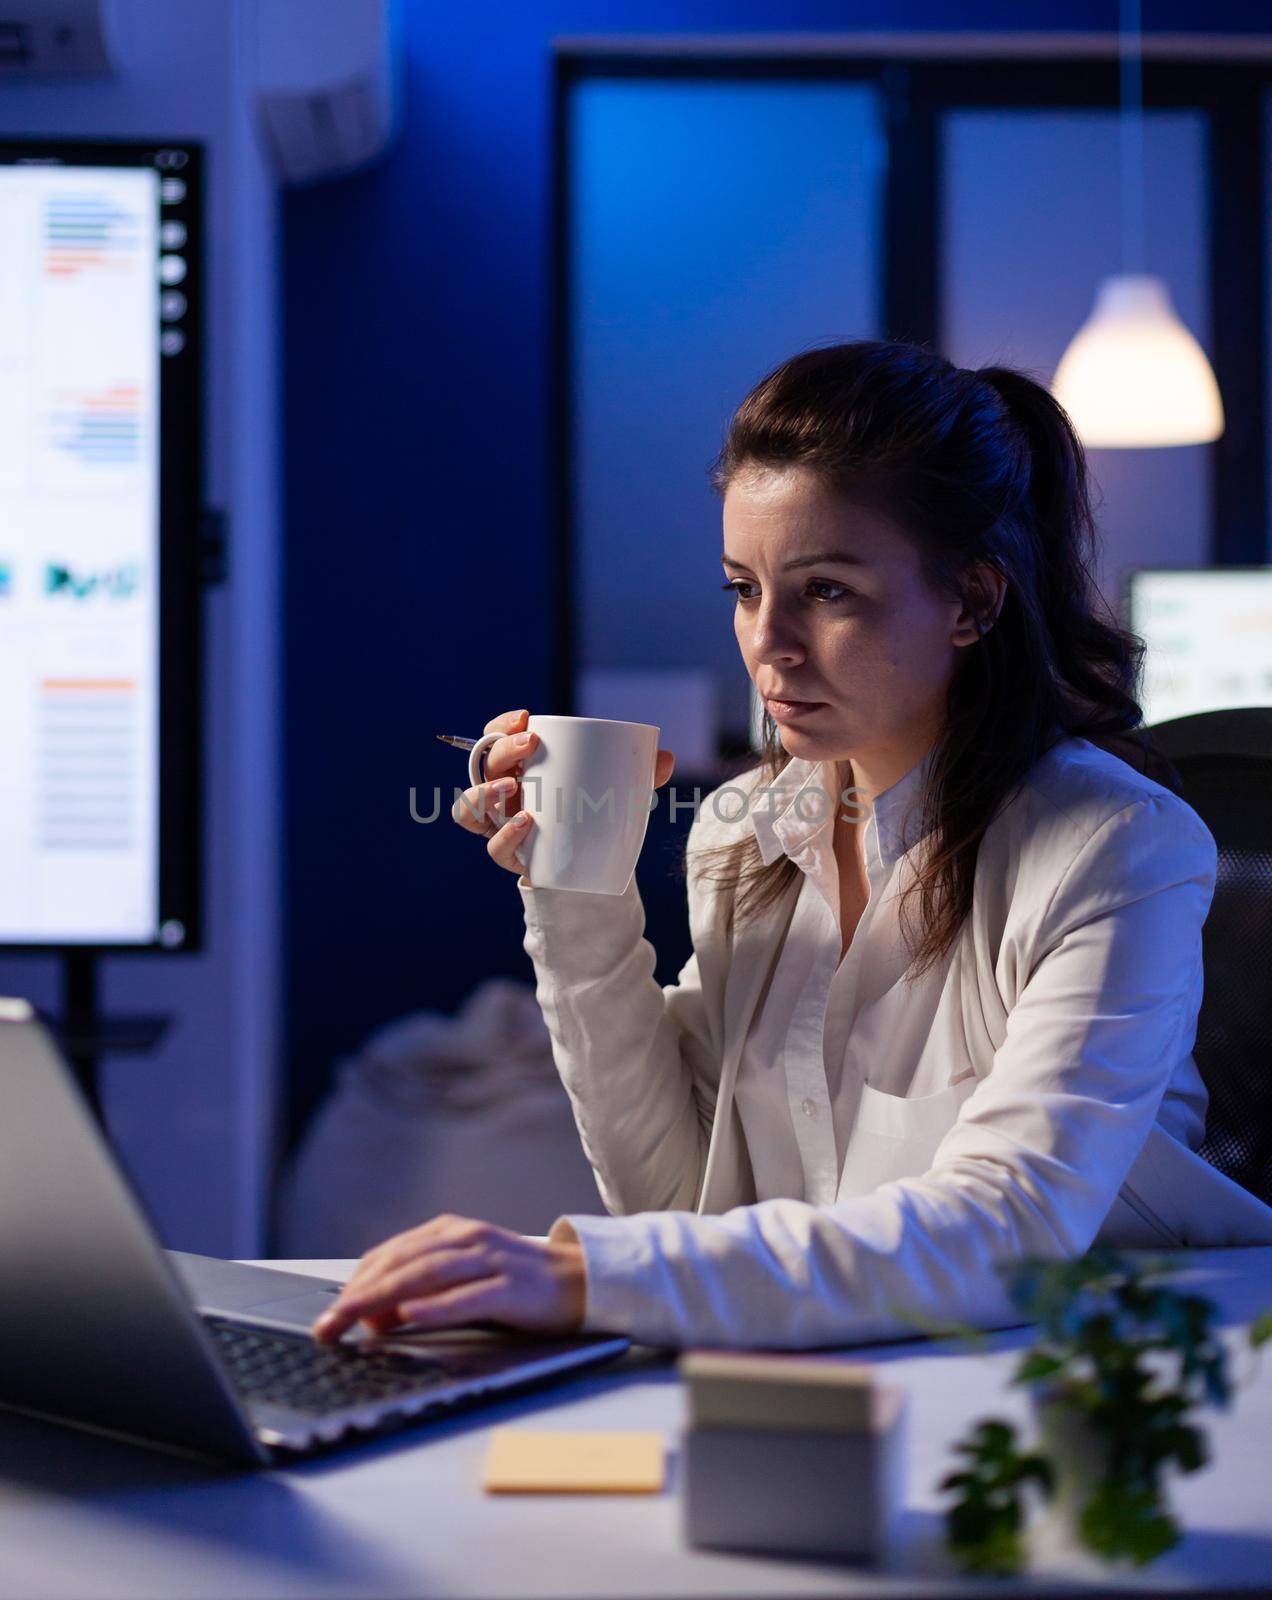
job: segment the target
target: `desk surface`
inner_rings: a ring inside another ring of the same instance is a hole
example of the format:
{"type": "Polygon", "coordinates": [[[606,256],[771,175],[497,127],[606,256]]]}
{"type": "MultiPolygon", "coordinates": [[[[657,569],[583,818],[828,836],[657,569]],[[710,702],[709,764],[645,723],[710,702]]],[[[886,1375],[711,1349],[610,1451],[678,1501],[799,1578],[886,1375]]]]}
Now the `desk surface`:
{"type": "MultiPolygon", "coordinates": [[[[683,1399],[670,1356],[638,1348],[614,1365],[562,1385],[283,1470],[228,1475],[102,1438],[0,1411],[0,1595],[9,1600],[281,1600],[285,1597],[517,1597],[1035,1594],[1062,1587],[1159,1593],[1272,1589],[1272,1363],[1257,1372],[1230,1412],[1207,1417],[1216,1463],[1178,1484],[1175,1499],[1189,1532],[1181,1547],[1145,1573],[1116,1577],[1071,1568],[1009,1584],[960,1581],[943,1557],[939,1477],[948,1468],[950,1442],[981,1415],[1024,1416],[1023,1397],[1004,1386],[1014,1352],[1029,1336],[1020,1330],[995,1336],[987,1354],[965,1355],[947,1345],[910,1342],[856,1351],[909,1391],[911,1411],[910,1487],[895,1549],[881,1569],[697,1551],[682,1544],[676,1474],[683,1399]],[[672,1453],[661,1496],[485,1496],[479,1482],[491,1428],[505,1424],[572,1429],[661,1429],[672,1453]]],[[[1188,1278],[1222,1305],[1228,1338],[1272,1302],[1272,1248],[1197,1253],[1188,1278]]],[[[343,1279],[353,1262],[271,1263],[343,1279]]],[[[1243,1348],[1233,1370],[1247,1376],[1255,1363],[1243,1348]]]]}

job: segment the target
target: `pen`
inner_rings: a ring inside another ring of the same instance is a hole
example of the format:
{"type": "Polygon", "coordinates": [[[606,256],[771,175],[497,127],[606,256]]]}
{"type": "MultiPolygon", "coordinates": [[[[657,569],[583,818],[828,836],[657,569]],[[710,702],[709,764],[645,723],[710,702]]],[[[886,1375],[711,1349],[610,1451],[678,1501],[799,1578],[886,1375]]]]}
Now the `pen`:
{"type": "Polygon", "coordinates": [[[470,750],[477,744],[477,739],[464,736],[458,736],[446,734],[439,734],[435,736],[440,740],[449,744],[465,750],[470,750]]]}

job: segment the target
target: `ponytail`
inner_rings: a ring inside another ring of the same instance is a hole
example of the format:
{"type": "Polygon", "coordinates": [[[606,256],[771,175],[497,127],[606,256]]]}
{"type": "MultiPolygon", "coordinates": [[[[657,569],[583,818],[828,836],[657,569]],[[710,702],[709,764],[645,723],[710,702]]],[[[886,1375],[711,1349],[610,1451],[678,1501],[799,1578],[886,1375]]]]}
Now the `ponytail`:
{"type": "Polygon", "coordinates": [[[1137,696],[1144,649],[1142,640],[1122,629],[1099,589],[1095,574],[1098,535],[1091,503],[1089,472],[1083,448],[1069,415],[1047,388],[1011,368],[991,367],[979,369],[974,376],[994,390],[1012,424],[1021,432],[1028,455],[1028,525],[1037,555],[1040,622],[1052,647],[1053,671],[1075,704],[1061,722],[1069,734],[1110,736],[1135,728],[1143,719],[1137,696]]]}

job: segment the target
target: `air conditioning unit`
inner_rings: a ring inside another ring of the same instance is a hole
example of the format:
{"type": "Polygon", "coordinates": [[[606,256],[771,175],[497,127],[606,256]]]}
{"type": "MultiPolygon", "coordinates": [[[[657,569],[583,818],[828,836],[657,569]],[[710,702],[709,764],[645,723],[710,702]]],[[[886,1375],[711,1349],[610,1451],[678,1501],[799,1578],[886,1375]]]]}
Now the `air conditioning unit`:
{"type": "Polygon", "coordinates": [[[0,78],[57,75],[96,76],[112,74],[118,66],[119,8],[114,0],[0,0],[0,78]]]}
{"type": "Polygon", "coordinates": [[[387,149],[399,123],[401,96],[400,20],[396,0],[341,0],[320,4],[312,0],[257,0],[251,11],[255,33],[255,99],[258,116],[278,173],[285,183],[300,184],[335,176],[369,164],[387,149]]]}

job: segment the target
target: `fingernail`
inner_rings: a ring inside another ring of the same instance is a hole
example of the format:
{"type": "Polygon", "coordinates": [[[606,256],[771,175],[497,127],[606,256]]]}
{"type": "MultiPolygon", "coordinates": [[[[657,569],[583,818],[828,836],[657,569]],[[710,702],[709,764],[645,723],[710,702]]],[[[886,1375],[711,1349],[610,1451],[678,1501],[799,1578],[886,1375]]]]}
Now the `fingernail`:
{"type": "Polygon", "coordinates": [[[509,777],[503,777],[493,782],[491,786],[492,791],[498,794],[510,794],[516,787],[516,779],[509,777]]]}
{"type": "Polygon", "coordinates": [[[517,748],[525,748],[529,746],[532,736],[529,732],[522,732],[515,736],[514,743],[517,748]]]}
{"type": "Polygon", "coordinates": [[[530,821],[530,816],[529,812],[524,810],[517,813],[513,820],[513,825],[518,828],[523,828],[527,826],[530,821]]]}

